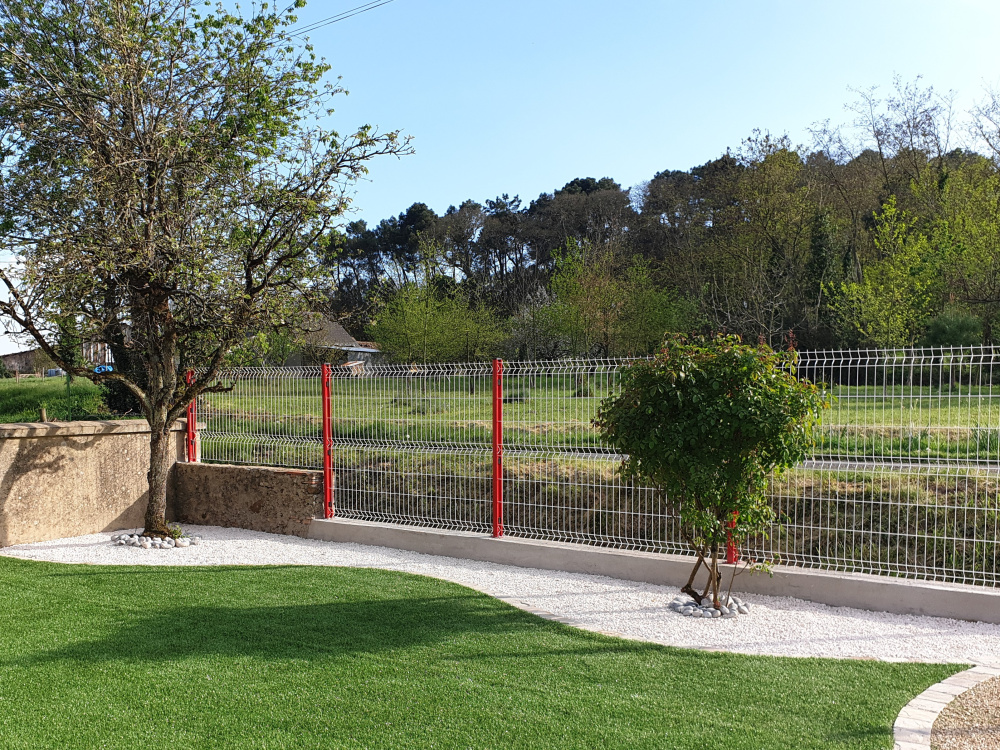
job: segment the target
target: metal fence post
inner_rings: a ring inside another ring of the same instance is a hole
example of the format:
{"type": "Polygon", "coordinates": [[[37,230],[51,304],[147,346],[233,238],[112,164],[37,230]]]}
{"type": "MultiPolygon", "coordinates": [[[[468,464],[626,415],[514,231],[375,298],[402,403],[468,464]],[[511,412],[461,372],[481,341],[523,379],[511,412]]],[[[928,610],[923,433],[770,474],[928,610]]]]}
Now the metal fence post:
{"type": "Polygon", "coordinates": [[[735,529],[737,521],[738,513],[737,511],[733,511],[731,519],[728,525],[727,536],[727,551],[726,562],[729,564],[736,564],[738,561],[738,551],[732,537],[732,530],[735,529]]]}
{"type": "MultiPolygon", "coordinates": [[[[188,462],[198,462],[200,458],[198,454],[197,415],[197,398],[188,405],[186,418],[187,422],[186,427],[186,454],[188,462]]],[[[187,385],[193,384],[195,380],[195,375],[194,371],[189,369],[185,375],[185,381],[187,385]]]]}
{"type": "Polygon", "coordinates": [[[333,494],[332,439],[332,415],[331,392],[332,365],[323,363],[321,372],[322,386],[322,418],[323,462],[324,517],[328,519],[334,516],[333,494]]]}
{"type": "Polygon", "coordinates": [[[503,380],[502,376],[503,368],[503,363],[501,359],[494,359],[492,374],[492,394],[493,398],[492,409],[492,432],[493,444],[492,479],[493,483],[492,490],[492,537],[497,538],[503,536],[503,467],[502,463],[503,445],[503,380]]]}

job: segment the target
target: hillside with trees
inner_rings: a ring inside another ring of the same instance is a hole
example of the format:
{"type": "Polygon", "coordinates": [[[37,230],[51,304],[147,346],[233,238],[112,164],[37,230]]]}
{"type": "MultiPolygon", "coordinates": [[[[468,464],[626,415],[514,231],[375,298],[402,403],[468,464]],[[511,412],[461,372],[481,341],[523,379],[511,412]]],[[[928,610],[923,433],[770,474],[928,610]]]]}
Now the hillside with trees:
{"type": "Polygon", "coordinates": [[[503,356],[517,359],[647,354],[667,331],[726,332],[784,347],[791,339],[801,348],[896,347],[920,344],[959,345],[994,342],[1000,322],[1000,98],[991,94],[971,112],[956,117],[950,101],[919,82],[897,84],[885,99],[873,91],[857,92],[845,125],[814,125],[810,146],[793,146],[789,139],[755,131],[737,148],[687,171],[665,170],[628,189],[612,179],[578,178],[529,202],[505,194],[481,204],[469,199],[439,215],[421,202],[372,226],[357,220],[331,237],[323,256],[333,278],[330,300],[336,314],[356,337],[377,341],[396,361],[431,362],[503,356]]]}

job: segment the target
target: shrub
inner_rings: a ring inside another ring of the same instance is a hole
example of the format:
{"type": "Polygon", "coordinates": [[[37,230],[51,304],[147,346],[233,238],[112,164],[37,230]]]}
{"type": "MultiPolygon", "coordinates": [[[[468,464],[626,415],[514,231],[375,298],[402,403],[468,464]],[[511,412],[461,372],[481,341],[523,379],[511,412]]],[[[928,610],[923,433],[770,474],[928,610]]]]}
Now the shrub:
{"type": "Polygon", "coordinates": [[[795,352],[778,353],[765,345],[744,345],[737,336],[721,335],[713,339],[670,337],[653,360],[636,362],[623,371],[620,393],[604,399],[595,422],[607,442],[625,456],[620,469],[625,478],[648,481],[665,493],[679,513],[684,526],[692,530],[687,540],[698,558],[684,591],[700,602],[710,594],[714,605],[719,607],[719,552],[725,548],[728,534],[737,545],[751,535],[765,535],[775,516],[767,494],[768,479],[803,460],[812,442],[811,431],[827,401],[817,387],[794,377],[795,352]],[[700,595],[692,587],[702,565],[710,571],[708,584],[700,595]]]}

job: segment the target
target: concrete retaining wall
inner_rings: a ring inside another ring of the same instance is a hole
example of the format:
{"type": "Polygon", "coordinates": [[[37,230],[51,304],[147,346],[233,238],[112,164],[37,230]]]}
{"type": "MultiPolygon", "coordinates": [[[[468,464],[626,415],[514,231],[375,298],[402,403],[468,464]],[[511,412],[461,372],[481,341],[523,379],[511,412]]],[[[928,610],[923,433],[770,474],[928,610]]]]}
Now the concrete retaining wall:
{"type": "MultiPolygon", "coordinates": [[[[149,462],[149,428],[145,421],[124,420],[120,421],[16,424],[0,425],[0,546],[19,544],[141,526],[147,502],[147,474],[149,462]]],[[[173,431],[173,461],[183,460],[185,423],[181,420],[173,431]]]]}
{"type": "Polygon", "coordinates": [[[263,467],[192,463],[178,463],[174,468],[171,505],[173,516],[178,522],[241,528],[274,533],[307,536],[312,518],[323,515],[322,472],[263,467]]]}
{"type": "MultiPolygon", "coordinates": [[[[609,577],[679,587],[686,584],[694,559],[688,556],[613,550],[582,545],[504,537],[499,539],[477,534],[341,519],[315,519],[309,529],[309,536],[316,539],[374,545],[426,553],[533,568],[604,575],[609,577]]],[[[746,573],[736,577],[734,591],[775,596],[788,596],[829,605],[906,614],[927,615],[1000,624],[1000,591],[981,587],[920,581],[861,574],[851,574],[775,565],[774,575],[746,573]]],[[[730,567],[725,565],[727,583],[730,567]]]]}

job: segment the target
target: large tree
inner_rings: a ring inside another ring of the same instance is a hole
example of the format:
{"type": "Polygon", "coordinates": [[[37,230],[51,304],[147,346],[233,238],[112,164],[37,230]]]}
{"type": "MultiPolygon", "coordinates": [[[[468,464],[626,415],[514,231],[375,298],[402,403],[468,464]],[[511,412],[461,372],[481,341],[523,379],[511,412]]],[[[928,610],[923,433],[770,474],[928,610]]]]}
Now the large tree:
{"type": "Polygon", "coordinates": [[[170,428],[199,393],[224,389],[217,376],[231,350],[263,332],[295,325],[306,309],[319,267],[313,251],[347,207],[346,189],[376,154],[401,154],[409,148],[396,132],[381,134],[366,126],[344,137],[324,126],[331,97],[342,90],[324,80],[328,67],[288,32],[300,0],[280,13],[263,4],[246,16],[233,15],[221,6],[200,13],[194,0],[0,0],[0,129],[2,241],[17,262],[0,275],[7,292],[0,313],[69,372],[98,382],[119,381],[138,399],[151,428],[147,534],[164,535],[170,428]],[[57,342],[68,320],[82,339],[108,342],[129,355],[130,367],[99,375],[64,359],[57,342]],[[188,368],[200,368],[197,382],[186,385],[183,375],[188,368]]]}

